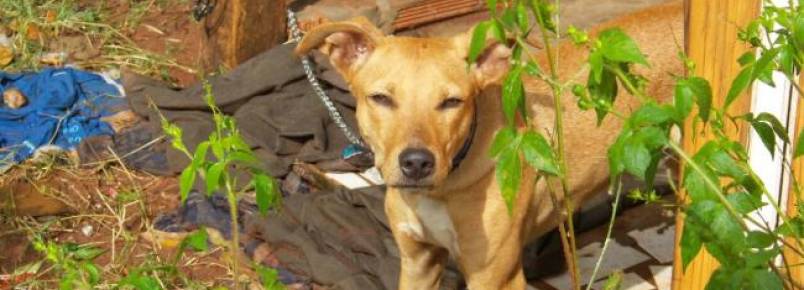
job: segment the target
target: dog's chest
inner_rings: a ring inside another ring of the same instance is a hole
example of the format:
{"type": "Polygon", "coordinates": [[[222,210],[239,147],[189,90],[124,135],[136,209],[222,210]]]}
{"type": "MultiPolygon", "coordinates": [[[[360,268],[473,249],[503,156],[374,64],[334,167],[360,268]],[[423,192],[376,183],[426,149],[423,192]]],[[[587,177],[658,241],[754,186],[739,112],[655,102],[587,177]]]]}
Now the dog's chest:
{"type": "Polygon", "coordinates": [[[424,196],[416,196],[410,198],[408,203],[409,209],[405,219],[397,224],[397,228],[403,233],[418,241],[422,242],[435,244],[448,249],[451,255],[456,257],[460,254],[457,234],[454,225],[444,202],[424,196]]]}

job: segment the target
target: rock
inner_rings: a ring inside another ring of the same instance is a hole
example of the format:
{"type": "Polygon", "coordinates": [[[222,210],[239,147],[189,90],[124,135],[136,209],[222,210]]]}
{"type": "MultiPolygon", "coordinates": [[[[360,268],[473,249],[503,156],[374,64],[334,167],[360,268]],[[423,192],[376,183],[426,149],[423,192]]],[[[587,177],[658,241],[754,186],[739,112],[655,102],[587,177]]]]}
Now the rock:
{"type": "Polygon", "coordinates": [[[91,237],[94,233],[94,227],[90,224],[84,224],[81,229],[81,233],[86,237],[91,237]]]}

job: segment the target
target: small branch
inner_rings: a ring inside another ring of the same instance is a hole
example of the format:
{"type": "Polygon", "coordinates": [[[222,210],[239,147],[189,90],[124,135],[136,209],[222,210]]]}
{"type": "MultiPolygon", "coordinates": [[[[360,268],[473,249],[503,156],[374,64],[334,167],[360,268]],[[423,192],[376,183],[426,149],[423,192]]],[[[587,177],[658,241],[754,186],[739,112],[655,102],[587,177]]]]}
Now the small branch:
{"type": "Polygon", "coordinates": [[[595,279],[597,275],[599,269],[605,256],[610,240],[616,218],[617,213],[622,189],[622,182],[618,179],[617,185],[617,189],[615,193],[615,199],[613,203],[612,210],[608,227],[604,242],[602,248],[600,256],[597,261],[595,265],[594,269],[590,278],[587,285],[586,290],[590,290],[595,279]]]}

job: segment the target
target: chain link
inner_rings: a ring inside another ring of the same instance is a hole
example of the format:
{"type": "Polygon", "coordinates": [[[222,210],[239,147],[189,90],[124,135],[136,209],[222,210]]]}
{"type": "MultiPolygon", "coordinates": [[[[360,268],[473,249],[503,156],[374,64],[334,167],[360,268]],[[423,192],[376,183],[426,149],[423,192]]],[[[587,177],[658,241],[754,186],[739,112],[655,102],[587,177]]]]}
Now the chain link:
{"type": "MultiPolygon", "coordinates": [[[[346,137],[351,143],[362,146],[364,144],[361,140],[349,127],[345,122],[342,116],[333,102],[323,89],[314,73],[313,64],[310,60],[309,56],[305,55],[301,57],[302,65],[306,75],[307,79],[311,85],[315,93],[325,106],[330,116],[346,137]]],[[[292,42],[300,43],[302,36],[301,30],[299,29],[297,20],[293,11],[287,9],[288,26],[290,29],[292,42]]]]}

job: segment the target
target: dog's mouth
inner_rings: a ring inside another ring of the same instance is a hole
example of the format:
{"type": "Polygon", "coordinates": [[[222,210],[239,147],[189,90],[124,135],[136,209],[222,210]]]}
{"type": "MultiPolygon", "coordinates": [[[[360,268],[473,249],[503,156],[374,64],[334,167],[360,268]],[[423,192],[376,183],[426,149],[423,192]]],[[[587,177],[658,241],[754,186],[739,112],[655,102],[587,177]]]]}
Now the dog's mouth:
{"type": "Polygon", "coordinates": [[[435,187],[434,186],[433,184],[423,184],[403,183],[398,183],[394,184],[390,184],[387,186],[394,188],[403,190],[414,191],[424,191],[431,190],[435,187]]]}

